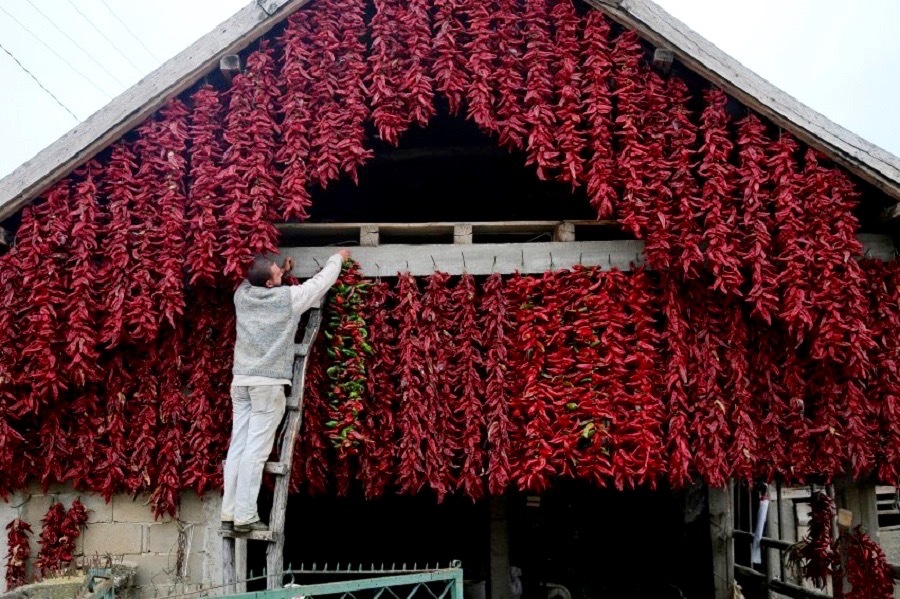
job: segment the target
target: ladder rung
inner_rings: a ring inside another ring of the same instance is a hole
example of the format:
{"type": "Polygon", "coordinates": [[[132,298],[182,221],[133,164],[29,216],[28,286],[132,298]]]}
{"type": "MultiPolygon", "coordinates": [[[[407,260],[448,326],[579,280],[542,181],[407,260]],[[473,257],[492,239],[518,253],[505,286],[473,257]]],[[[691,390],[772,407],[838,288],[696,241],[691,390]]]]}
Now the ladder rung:
{"type": "Polygon", "coordinates": [[[277,541],[277,534],[271,531],[259,531],[243,532],[219,530],[222,537],[273,542],[277,541]]]}
{"type": "Polygon", "coordinates": [[[264,472],[266,473],[280,475],[284,475],[288,473],[288,469],[286,464],[282,462],[265,462],[264,472]]]}

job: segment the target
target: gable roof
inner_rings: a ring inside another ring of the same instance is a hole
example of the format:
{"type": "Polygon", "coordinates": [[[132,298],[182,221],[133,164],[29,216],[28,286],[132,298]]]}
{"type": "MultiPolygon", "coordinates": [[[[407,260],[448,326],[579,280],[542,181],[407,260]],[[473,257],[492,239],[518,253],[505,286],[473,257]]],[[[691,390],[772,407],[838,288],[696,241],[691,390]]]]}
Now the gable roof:
{"type": "MultiPolygon", "coordinates": [[[[48,187],[68,174],[143,121],[166,102],[192,85],[201,77],[217,67],[220,59],[243,49],[311,0],[255,0],[106,105],[0,181],[0,222],[12,215],[48,187]]],[[[671,49],[682,63],[744,104],[790,132],[898,202],[888,213],[893,217],[900,217],[900,159],[817,113],[736,61],[650,0],[584,0],[591,5],[659,47],[671,49]]]]}

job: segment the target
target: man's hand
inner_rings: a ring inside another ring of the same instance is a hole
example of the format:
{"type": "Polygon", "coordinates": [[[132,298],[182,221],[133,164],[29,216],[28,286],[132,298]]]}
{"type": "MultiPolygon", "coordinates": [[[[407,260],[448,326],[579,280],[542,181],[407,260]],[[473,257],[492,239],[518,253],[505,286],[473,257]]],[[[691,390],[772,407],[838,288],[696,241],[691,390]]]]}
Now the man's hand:
{"type": "Polygon", "coordinates": [[[350,250],[344,249],[341,250],[336,253],[340,255],[342,260],[345,261],[349,260],[351,256],[351,254],[350,250]]]}
{"type": "Polygon", "coordinates": [[[294,263],[293,257],[285,257],[282,267],[282,272],[287,273],[292,270],[294,263]]]}

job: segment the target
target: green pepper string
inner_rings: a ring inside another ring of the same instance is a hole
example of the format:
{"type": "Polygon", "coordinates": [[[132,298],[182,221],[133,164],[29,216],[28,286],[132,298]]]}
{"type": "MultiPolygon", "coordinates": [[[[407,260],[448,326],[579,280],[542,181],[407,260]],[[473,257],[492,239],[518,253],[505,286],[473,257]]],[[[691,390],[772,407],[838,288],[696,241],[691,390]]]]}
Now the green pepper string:
{"type": "Polygon", "coordinates": [[[357,453],[357,446],[364,438],[360,431],[367,393],[366,382],[366,356],[372,355],[372,348],[368,341],[368,330],[361,310],[372,283],[362,278],[358,263],[348,260],[343,263],[341,274],[326,298],[324,326],[325,348],[328,358],[325,371],[327,388],[326,395],[328,419],[325,424],[330,441],[342,460],[357,453]]]}

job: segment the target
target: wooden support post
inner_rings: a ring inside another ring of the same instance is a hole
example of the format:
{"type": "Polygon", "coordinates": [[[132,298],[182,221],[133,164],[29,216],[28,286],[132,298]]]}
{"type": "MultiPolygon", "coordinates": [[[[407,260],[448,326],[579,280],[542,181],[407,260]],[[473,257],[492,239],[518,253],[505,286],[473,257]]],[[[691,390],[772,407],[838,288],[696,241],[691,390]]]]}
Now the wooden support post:
{"type": "Polygon", "coordinates": [[[379,245],[380,238],[379,227],[378,225],[368,224],[364,224],[360,226],[360,245],[364,247],[375,247],[379,245]]]}
{"type": "Polygon", "coordinates": [[[471,223],[458,223],[454,224],[453,235],[453,244],[471,244],[473,241],[473,227],[471,223]]]}
{"type": "Polygon", "coordinates": [[[235,555],[235,539],[231,537],[222,537],[222,570],[224,590],[225,594],[235,594],[235,571],[233,559],[235,555]]]}
{"type": "Polygon", "coordinates": [[[241,60],[239,54],[229,54],[222,57],[219,62],[219,69],[230,85],[235,76],[241,72],[241,60]]]}
{"type": "Polygon", "coordinates": [[[575,241],[575,225],[573,222],[563,221],[558,224],[554,230],[553,241],[560,242],[571,242],[575,241]]]}
{"type": "MultiPolygon", "coordinates": [[[[834,482],[833,492],[838,515],[836,524],[838,536],[846,534],[860,524],[873,540],[879,542],[879,531],[877,513],[877,503],[875,483],[871,480],[858,482],[847,479],[840,479],[834,482]]],[[[834,581],[834,598],[844,597],[845,593],[851,590],[851,586],[846,579],[834,581]]],[[[840,549],[842,566],[846,565],[846,551],[842,543],[840,549]]]]}
{"type": "Polygon", "coordinates": [[[235,545],[235,569],[236,573],[235,590],[236,593],[246,593],[246,582],[248,567],[247,539],[234,539],[235,545]]]}
{"type": "Polygon", "coordinates": [[[729,480],[728,484],[723,488],[708,488],[708,501],[713,561],[713,571],[715,595],[715,599],[731,599],[734,585],[733,506],[733,481],[729,480]]]}
{"type": "Polygon", "coordinates": [[[509,547],[507,513],[507,505],[508,499],[505,495],[500,497],[491,497],[490,502],[490,579],[491,599],[511,599],[510,578],[509,547]]]}
{"type": "MultiPolygon", "coordinates": [[[[782,578],[781,569],[781,551],[773,547],[765,547],[765,554],[766,576],[769,597],[773,597],[773,592],[770,586],[773,579],[782,578]]],[[[774,485],[769,485],[768,489],[769,505],[767,515],[767,531],[769,537],[774,537],[781,541],[780,530],[780,524],[778,521],[778,514],[780,511],[777,504],[778,499],[774,485]]]]}

